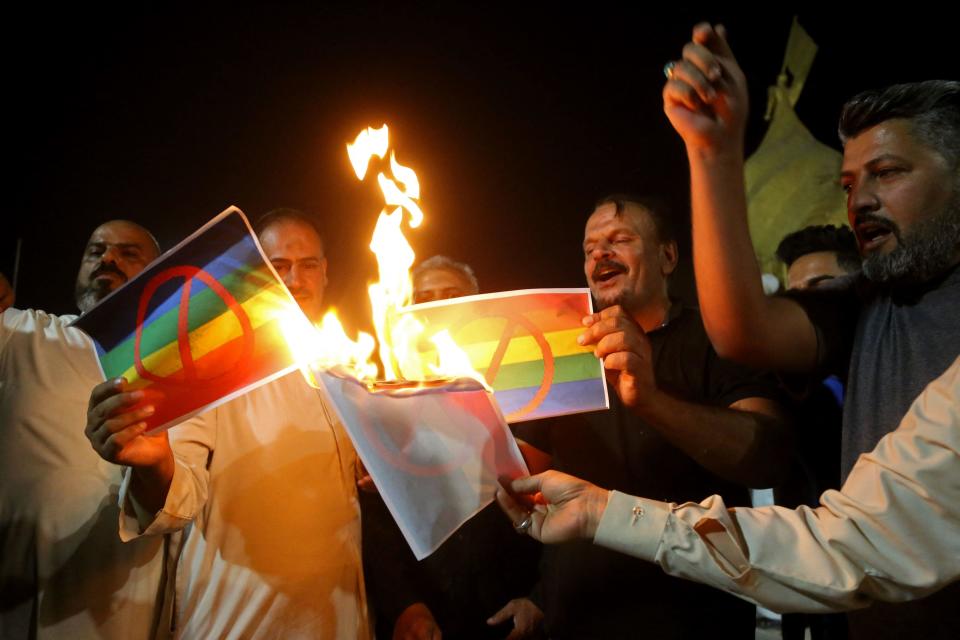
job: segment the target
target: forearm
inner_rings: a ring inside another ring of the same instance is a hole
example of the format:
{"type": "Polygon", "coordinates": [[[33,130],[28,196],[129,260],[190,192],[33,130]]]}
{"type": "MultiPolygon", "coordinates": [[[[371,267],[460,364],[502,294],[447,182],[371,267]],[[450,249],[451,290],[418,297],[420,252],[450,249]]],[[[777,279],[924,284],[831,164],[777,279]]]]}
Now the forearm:
{"type": "Polygon", "coordinates": [[[787,467],[791,442],[789,429],[779,417],[751,411],[697,404],[681,400],[661,390],[656,390],[638,410],[643,420],[655,428],[670,442],[706,469],[727,480],[751,487],[770,487],[780,482],[787,467]]]}
{"type": "Polygon", "coordinates": [[[706,583],[779,611],[826,611],[865,607],[871,600],[902,601],[922,597],[956,580],[960,573],[960,485],[955,481],[960,470],[960,413],[956,401],[960,387],[960,359],[918,398],[897,430],[883,438],[872,452],[862,455],[841,490],[824,492],[820,507],[791,510],[778,507],[728,509],[717,495],[698,504],[670,505],[614,492],[601,517],[593,542],[659,564],[667,573],[706,583]]]}
{"type": "Polygon", "coordinates": [[[802,309],[793,301],[764,295],[760,271],[749,234],[742,148],[738,145],[721,151],[690,150],[693,257],[700,308],[706,330],[718,355],[760,368],[795,371],[810,371],[816,360],[816,338],[813,328],[802,309]]]}

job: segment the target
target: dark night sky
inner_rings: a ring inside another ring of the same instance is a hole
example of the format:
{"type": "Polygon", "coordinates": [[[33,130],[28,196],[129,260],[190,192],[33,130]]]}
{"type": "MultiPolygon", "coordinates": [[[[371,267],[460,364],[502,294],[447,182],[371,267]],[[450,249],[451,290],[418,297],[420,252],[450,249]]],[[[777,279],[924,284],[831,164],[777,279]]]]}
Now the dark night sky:
{"type": "MultiPolygon", "coordinates": [[[[331,265],[329,298],[354,318],[364,313],[365,283],[373,276],[374,262],[366,247],[381,204],[374,182],[359,183],[351,172],[343,145],[363,127],[388,122],[398,159],[420,175],[426,224],[408,235],[421,259],[440,251],[474,264],[485,291],[533,287],[582,286],[581,227],[595,197],[623,188],[664,194],[686,205],[687,176],[682,146],[661,112],[662,64],[678,56],[695,20],[723,20],[752,87],[753,108],[748,144],[759,142],[766,88],[778,74],[794,12],[821,47],[797,111],[816,136],[836,147],[835,121],[843,100],[861,89],[900,81],[959,76],[951,25],[912,4],[913,14],[878,13],[867,20],[868,5],[843,5],[841,13],[811,12],[794,6],[735,13],[678,9],[666,17],[643,9],[594,3],[559,9],[559,4],[527,3],[522,10],[504,5],[460,7],[437,3],[404,10],[392,5],[196,9],[128,2],[124,9],[22,9],[7,13],[3,30],[8,177],[2,250],[8,255],[18,236],[23,242],[18,306],[73,313],[72,286],[85,238],[101,220],[129,217],[153,229],[164,246],[171,246],[231,203],[253,218],[276,206],[296,206],[319,216],[327,232],[331,265]]],[[[0,267],[8,272],[12,259],[6,254],[0,267]]]]}

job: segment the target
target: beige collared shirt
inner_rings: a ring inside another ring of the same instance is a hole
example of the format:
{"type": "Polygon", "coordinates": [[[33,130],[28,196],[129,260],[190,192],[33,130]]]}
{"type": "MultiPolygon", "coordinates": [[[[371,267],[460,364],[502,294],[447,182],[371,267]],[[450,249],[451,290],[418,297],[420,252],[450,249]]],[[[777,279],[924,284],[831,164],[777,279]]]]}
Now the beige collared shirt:
{"type": "Polygon", "coordinates": [[[361,565],[360,524],[355,480],[356,454],[341,425],[331,417],[316,391],[296,371],[170,429],[169,433],[177,465],[165,506],[152,521],[145,522],[127,490],[129,474],[122,490],[121,536],[125,539],[183,529],[191,523],[177,568],[175,627],[177,636],[188,638],[366,638],[370,635],[361,565]]]}
{"type": "Polygon", "coordinates": [[[727,508],[717,495],[699,503],[669,504],[612,492],[593,542],[658,564],[669,574],[706,583],[777,611],[829,612],[864,607],[874,600],[903,601],[922,597],[960,578],[960,358],[918,397],[896,430],[884,437],[873,451],[862,455],[840,491],[826,491],[818,508],[727,508]]]}
{"type": "Polygon", "coordinates": [[[76,316],[56,316],[40,311],[9,308],[0,313],[0,603],[0,638],[89,638],[146,639],[152,635],[160,595],[164,539],[157,537],[124,544],[117,535],[118,493],[123,469],[100,458],[83,435],[90,390],[102,380],[92,343],[85,334],[69,325],[76,316]]]}

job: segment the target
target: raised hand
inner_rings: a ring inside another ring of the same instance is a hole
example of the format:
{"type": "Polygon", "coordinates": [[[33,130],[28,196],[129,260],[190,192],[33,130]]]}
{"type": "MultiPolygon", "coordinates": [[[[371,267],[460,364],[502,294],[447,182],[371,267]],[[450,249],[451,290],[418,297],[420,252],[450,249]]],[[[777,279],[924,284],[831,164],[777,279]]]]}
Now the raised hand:
{"type": "Polygon", "coordinates": [[[702,22],[694,27],[691,41],[684,46],[681,60],[675,62],[663,90],[664,111],[673,126],[683,139],[689,152],[695,150],[707,153],[742,153],[743,140],[748,110],[748,98],[746,80],[728,44],[726,30],[722,25],[714,26],[702,22]]]}

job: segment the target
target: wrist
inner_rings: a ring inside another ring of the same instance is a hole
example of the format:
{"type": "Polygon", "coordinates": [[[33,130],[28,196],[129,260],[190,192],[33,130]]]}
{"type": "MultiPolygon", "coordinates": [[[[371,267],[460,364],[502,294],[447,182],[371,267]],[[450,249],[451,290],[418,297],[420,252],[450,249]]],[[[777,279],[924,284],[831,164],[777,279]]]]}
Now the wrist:
{"type": "Polygon", "coordinates": [[[591,541],[594,537],[605,510],[611,494],[611,491],[590,485],[590,496],[587,502],[586,516],[583,528],[583,538],[591,541]]]}
{"type": "Polygon", "coordinates": [[[735,143],[722,144],[713,146],[698,146],[687,145],[687,153],[691,164],[698,163],[710,165],[733,166],[739,166],[743,164],[744,158],[744,148],[741,135],[739,140],[735,143]]]}

